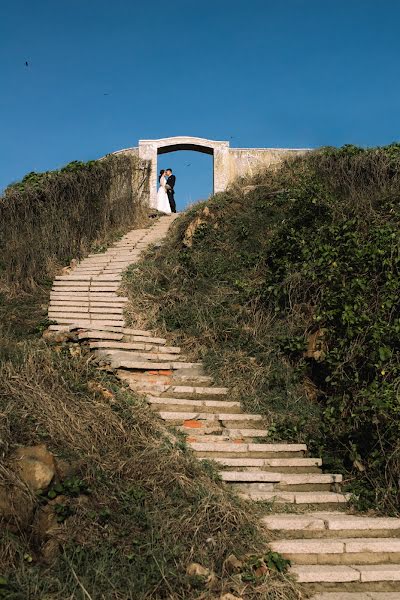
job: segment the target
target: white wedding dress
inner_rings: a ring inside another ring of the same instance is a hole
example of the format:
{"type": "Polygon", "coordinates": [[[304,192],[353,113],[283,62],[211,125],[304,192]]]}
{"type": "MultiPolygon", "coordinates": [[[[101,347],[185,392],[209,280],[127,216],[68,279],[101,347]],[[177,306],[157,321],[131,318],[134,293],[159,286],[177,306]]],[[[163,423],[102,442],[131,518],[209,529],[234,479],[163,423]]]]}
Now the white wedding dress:
{"type": "Polygon", "coordinates": [[[171,210],[169,202],[167,193],[165,188],[166,182],[166,177],[162,176],[160,179],[160,186],[157,193],[156,204],[155,208],[159,211],[167,214],[171,214],[171,210]]]}

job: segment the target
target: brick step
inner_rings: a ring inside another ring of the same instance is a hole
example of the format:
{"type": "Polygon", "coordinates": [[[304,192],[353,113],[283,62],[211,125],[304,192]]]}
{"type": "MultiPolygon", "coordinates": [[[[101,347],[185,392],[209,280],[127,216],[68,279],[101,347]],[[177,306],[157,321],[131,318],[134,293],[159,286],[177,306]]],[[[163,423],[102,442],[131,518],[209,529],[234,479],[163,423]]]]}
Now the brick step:
{"type": "Polygon", "coordinates": [[[221,479],[226,482],[240,483],[240,490],[250,489],[251,490],[270,491],[274,490],[295,491],[307,491],[318,490],[320,485],[322,490],[330,491],[332,487],[342,482],[342,475],[333,474],[313,473],[305,473],[301,474],[297,473],[269,472],[259,470],[255,471],[232,471],[222,470],[220,473],[221,479]],[[273,484],[272,488],[269,484],[273,484]]]}
{"type": "Polygon", "coordinates": [[[279,504],[285,504],[312,505],[316,506],[320,505],[326,507],[337,507],[339,505],[346,505],[349,499],[350,495],[342,494],[334,492],[306,492],[268,491],[247,491],[239,494],[242,498],[259,502],[269,502],[279,504]]]}
{"type": "Polygon", "coordinates": [[[336,587],[337,592],[337,584],[344,584],[343,591],[382,591],[395,591],[400,595],[400,570],[397,564],[376,565],[378,564],[362,565],[357,564],[349,565],[323,565],[313,564],[311,565],[293,565],[290,571],[297,579],[301,583],[311,584],[307,589],[318,591],[322,591],[327,588],[336,587]]]}
{"type": "Polygon", "coordinates": [[[217,458],[259,458],[263,459],[278,458],[299,458],[303,457],[307,450],[306,444],[268,444],[246,443],[199,443],[195,442],[189,444],[199,457],[212,459],[217,458]]]}
{"type": "MultiPolygon", "coordinates": [[[[171,425],[182,425],[186,422],[190,422],[201,421],[200,422],[208,421],[208,425],[214,421],[220,422],[224,426],[229,428],[242,422],[248,427],[252,426],[257,427],[262,419],[261,415],[226,413],[189,412],[184,412],[160,411],[159,413],[161,417],[171,425]]],[[[210,452],[209,447],[214,444],[191,444],[193,450],[195,445],[207,447],[207,451],[210,452]]]]}
{"type": "Polygon", "coordinates": [[[400,600],[400,592],[347,592],[342,591],[338,592],[324,592],[318,593],[312,596],[309,600],[400,600]]]}
{"type": "MultiPolygon", "coordinates": [[[[137,342],[135,343],[112,341],[102,340],[90,343],[90,348],[95,349],[110,349],[133,350],[138,350],[151,351],[155,348],[157,348],[157,345],[141,343],[137,342]]],[[[181,350],[179,347],[167,346],[162,346],[162,351],[169,354],[180,354],[181,350]]]]}
{"type": "Polygon", "coordinates": [[[280,537],[291,538],[331,538],[344,537],[348,538],[365,537],[371,538],[400,537],[400,518],[360,516],[336,512],[316,512],[301,514],[269,515],[262,518],[262,522],[268,530],[280,537]]]}
{"type": "Polygon", "coordinates": [[[214,461],[228,469],[240,470],[244,468],[248,471],[255,471],[278,472],[283,474],[288,473],[300,474],[301,473],[320,473],[320,468],[323,461],[319,458],[283,458],[273,459],[251,458],[215,458],[214,461]]]}
{"type": "Polygon", "coordinates": [[[356,564],[369,564],[400,563],[400,538],[362,538],[299,539],[284,539],[271,542],[269,547],[274,551],[279,553],[296,564],[343,564],[347,565],[356,564]]]}
{"type": "Polygon", "coordinates": [[[152,409],[167,412],[167,411],[176,412],[186,412],[198,409],[203,413],[218,413],[222,410],[226,413],[241,413],[241,407],[239,402],[230,401],[204,400],[176,399],[178,398],[164,398],[151,396],[147,396],[147,400],[151,404],[152,409]]]}

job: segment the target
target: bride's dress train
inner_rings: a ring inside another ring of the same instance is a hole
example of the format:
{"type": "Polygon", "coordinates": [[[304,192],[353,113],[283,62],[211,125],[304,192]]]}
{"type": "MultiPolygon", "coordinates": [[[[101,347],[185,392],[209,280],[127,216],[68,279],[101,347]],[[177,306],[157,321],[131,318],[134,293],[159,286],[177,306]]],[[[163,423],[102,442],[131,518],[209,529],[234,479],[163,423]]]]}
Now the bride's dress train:
{"type": "Polygon", "coordinates": [[[165,188],[166,180],[165,176],[160,177],[160,186],[157,193],[156,204],[154,207],[157,210],[166,214],[171,214],[171,210],[169,202],[167,193],[165,188]]]}

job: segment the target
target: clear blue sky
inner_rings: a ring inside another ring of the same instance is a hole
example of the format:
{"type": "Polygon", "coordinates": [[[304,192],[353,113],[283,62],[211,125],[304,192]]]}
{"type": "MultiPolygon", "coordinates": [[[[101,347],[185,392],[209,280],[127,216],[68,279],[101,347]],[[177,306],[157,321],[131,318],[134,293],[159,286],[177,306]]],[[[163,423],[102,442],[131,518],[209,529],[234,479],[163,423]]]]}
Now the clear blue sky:
{"type": "MultiPolygon", "coordinates": [[[[95,158],[115,150],[136,145],[138,139],[182,135],[192,135],[230,141],[233,147],[310,147],[351,143],[373,146],[399,140],[400,78],[400,1],[396,0],[139,0],[2,0],[0,8],[0,133],[1,137],[0,188],[22,177],[28,171],[54,169],[72,160],[95,158]]],[[[171,166],[176,170],[178,205],[209,195],[211,187],[211,156],[180,152],[162,156],[162,166],[171,166]]]]}

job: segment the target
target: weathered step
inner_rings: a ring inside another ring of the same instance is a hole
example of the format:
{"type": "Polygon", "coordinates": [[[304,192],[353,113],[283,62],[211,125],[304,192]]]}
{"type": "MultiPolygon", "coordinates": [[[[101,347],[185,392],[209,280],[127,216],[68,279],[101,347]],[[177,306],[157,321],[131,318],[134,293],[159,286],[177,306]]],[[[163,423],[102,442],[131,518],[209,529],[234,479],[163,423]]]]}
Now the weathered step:
{"type": "Polygon", "coordinates": [[[178,429],[190,436],[190,441],[202,443],[213,442],[217,442],[240,443],[244,442],[253,443],[255,439],[267,437],[268,433],[267,429],[237,429],[239,428],[228,429],[223,427],[218,424],[207,429],[193,427],[190,422],[189,424],[178,427],[178,429]]]}
{"type": "Polygon", "coordinates": [[[301,491],[301,487],[308,487],[322,485],[327,486],[328,490],[334,484],[342,482],[342,475],[317,473],[306,473],[302,474],[292,473],[256,471],[249,471],[221,471],[220,475],[223,481],[230,482],[247,482],[245,483],[271,482],[279,484],[276,489],[286,489],[296,491],[301,491]]]}
{"type": "Polygon", "coordinates": [[[76,329],[83,328],[92,328],[96,329],[96,327],[104,326],[108,325],[122,328],[124,324],[124,320],[114,319],[100,319],[98,320],[94,318],[88,319],[82,319],[76,320],[68,318],[60,317],[54,318],[50,319],[58,322],[57,323],[65,325],[74,325],[76,329]]]}
{"type": "Polygon", "coordinates": [[[336,512],[322,512],[316,511],[311,513],[301,514],[279,514],[266,516],[261,520],[267,529],[280,536],[293,538],[304,537],[310,538],[325,537],[333,538],[342,537],[354,538],[359,537],[379,538],[390,537],[400,537],[400,518],[360,516],[336,512]]]}
{"type": "Polygon", "coordinates": [[[327,539],[294,539],[273,541],[269,544],[272,550],[279,553],[296,564],[357,564],[362,565],[367,564],[400,563],[400,539],[396,538],[329,538],[327,539]]]}
{"type": "Polygon", "coordinates": [[[191,448],[196,452],[198,456],[212,459],[217,458],[234,458],[240,456],[244,458],[289,458],[294,457],[298,458],[303,457],[307,450],[307,446],[303,444],[267,444],[245,443],[199,443],[195,442],[190,444],[191,448]]]}
{"type": "MultiPolygon", "coordinates": [[[[157,345],[134,342],[113,342],[102,340],[104,341],[92,342],[90,344],[90,348],[95,349],[111,349],[132,350],[136,350],[151,351],[155,348],[157,348],[157,345]]],[[[181,350],[179,347],[166,346],[162,346],[162,351],[169,354],[180,354],[181,350]]]]}
{"type": "Polygon", "coordinates": [[[361,592],[364,586],[367,591],[373,591],[373,585],[367,584],[380,584],[380,592],[385,587],[381,584],[388,583],[386,591],[389,591],[392,586],[399,594],[398,582],[400,582],[400,570],[397,564],[378,565],[374,564],[366,565],[322,565],[314,564],[310,565],[293,565],[290,572],[295,575],[300,583],[306,583],[321,584],[313,588],[323,589],[324,585],[355,582],[359,583],[358,588],[361,592]],[[396,587],[389,584],[396,582],[396,587]]]}
{"type": "Polygon", "coordinates": [[[181,411],[186,412],[196,409],[203,413],[218,413],[222,410],[226,413],[241,413],[241,407],[239,402],[231,401],[196,400],[147,396],[147,400],[151,405],[153,409],[165,412],[169,411],[173,412],[177,412],[181,411]]]}
{"type": "Polygon", "coordinates": [[[123,316],[123,308],[116,307],[112,306],[103,307],[96,307],[91,305],[82,307],[77,306],[73,307],[66,305],[54,305],[52,301],[48,313],[50,318],[55,317],[61,316],[77,318],[85,318],[86,315],[96,314],[102,316],[104,315],[115,314],[119,316],[123,316]]]}
{"type": "Polygon", "coordinates": [[[215,458],[214,461],[228,469],[238,469],[270,471],[284,473],[319,473],[323,461],[319,458],[280,458],[274,459],[252,458],[215,458]]]}
{"type": "Polygon", "coordinates": [[[181,398],[192,397],[195,399],[212,399],[215,397],[219,398],[228,395],[228,388],[202,386],[174,385],[154,386],[154,389],[151,389],[151,385],[141,388],[148,393],[165,397],[172,397],[181,398]]]}
{"type": "Polygon", "coordinates": [[[60,307],[64,307],[73,312],[76,312],[78,308],[112,308],[125,309],[125,302],[116,300],[102,300],[98,301],[94,300],[90,301],[89,299],[85,300],[73,299],[51,299],[51,309],[59,309],[60,307]]]}
{"type": "Polygon", "coordinates": [[[221,476],[224,481],[229,483],[239,492],[247,493],[248,492],[268,492],[272,491],[305,492],[341,492],[337,485],[341,480],[341,476],[337,475],[318,473],[283,473],[269,472],[257,470],[244,470],[240,471],[221,471],[221,476]]]}
{"type": "MultiPolygon", "coordinates": [[[[148,352],[137,350],[129,350],[117,349],[103,348],[96,350],[98,355],[113,357],[113,359],[127,360],[132,360],[134,361],[141,360],[157,362],[178,362],[180,361],[185,362],[184,357],[172,353],[164,352],[164,347],[158,347],[156,352],[148,352]]],[[[189,363],[191,364],[195,364],[200,367],[202,363],[189,363]]]]}
{"type": "Polygon", "coordinates": [[[121,369],[143,370],[147,371],[164,370],[189,369],[202,368],[202,363],[193,363],[176,361],[172,362],[165,361],[161,362],[157,362],[143,359],[137,360],[124,358],[117,355],[109,357],[112,367],[116,369],[121,369]]]}
{"type": "Polygon", "coordinates": [[[273,491],[248,491],[240,494],[240,496],[246,499],[257,501],[270,502],[280,504],[320,505],[329,506],[346,505],[351,495],[342,494],[334,492],[292,492],[275,490],[273,491]]]}
{"type": "Polygon", "coordinates": [[[51,301],[55,300],[59,301],[70,300],[74,301],[77,300],[81,300],[89,302],[96,301],[102,301],[111,302],[116,301],[124,303],[128,302],[128,299],[126,297],[117,295],[113,292],[97,293],[90,292],[88,291],[71,293],[65,292],[59,292],[53,291],[50,295],[50,299],[51,301]]]}
{"type": "Polygon", "coordinates": [[[124,329],[122,326],[121,330],[121,334],[117,334],[116,332],[97,329],[95,327],[86,331],[80,332],[79,337],[80,339],[99,340],[104,340],[123,341],[127,337],[134,338],[142,343],[155,344],[159,345],[160,338],[153,338],[143,335],[127,335],[123,333],[124,329]]]}
{"type": "Polygon", "coordinates": [[[76,281],[94,282],[92,281],[100,282],[113,282],[120,281],[120,276],[112,275],[99,275],[91,276],[84,274],[78,274],[74,272],[69,273],[71,274],[58,276],[55,278],[55,282],[76,281]]]}
{"type": "MultiPolygon", "coordinates": [[[[160,411],[160,416],[171,425],[181,425],[189,421],[197,421],[201,423],[207,421],[207,425],[208,427],[213,420],[219,422],[224,426],[229,428],[241,422],[246,424],[246,426],[258,426],[260,421],[264,418],[259,415],[255,415],[243,413],[238,414],[232,413],[228,413],[186,412],[174,412],[160,411]]],[[[192,448],[195,449],[194,446],[204,446],[208,448],[207,452],[212,452],[209,447],[214,444],[201,444],[191,443],[192,448]]]]}

